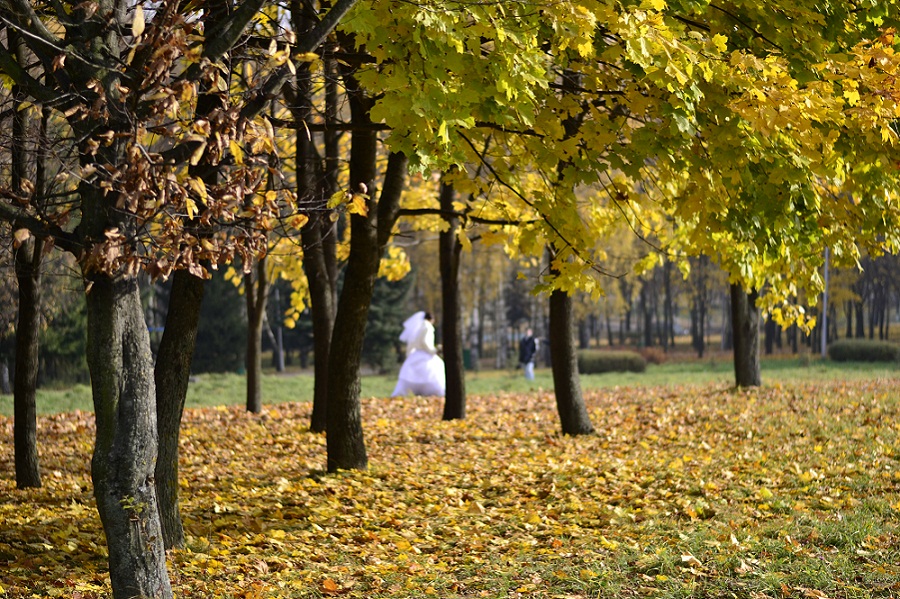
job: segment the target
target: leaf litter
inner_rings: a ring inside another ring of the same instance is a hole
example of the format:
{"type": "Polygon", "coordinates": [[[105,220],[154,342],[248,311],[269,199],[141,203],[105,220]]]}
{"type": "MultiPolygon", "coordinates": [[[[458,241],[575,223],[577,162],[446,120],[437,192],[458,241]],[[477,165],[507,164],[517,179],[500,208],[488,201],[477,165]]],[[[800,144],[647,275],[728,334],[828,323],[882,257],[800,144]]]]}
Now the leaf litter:
{"type": "MultiPolygon", "coordinates": [[[[540,597],[544,598],[631,597],[900,597],[900,546],[897,521],[900,508],[900,458],[897,379],[858,382],[815,382],[736,390],[724,386],[630,387],[587,392],[585,398],[598,434],[581,437],[561,437],[551,392],[469,397],[467,420],[442,422],[440,399],[364,399],[363,412],[370,467],[366,472],[325,473],[325,437],[307,432],[310,404],[280,404],[255,417],[235,407],[186,411],[181,440],[181,497],[187,547],[169,553],[169,570],[177,597],[540,597]]],[[[79,412],[38,418],[44,488],[18,491],[9,475],[0,484],[0,595],[92,598],[110,595],[103,536],[92,498],[89,471],[94,416],[79,412]]],[[[12,474],[12,420],[0,419],[0,462],[12,474]]]]}

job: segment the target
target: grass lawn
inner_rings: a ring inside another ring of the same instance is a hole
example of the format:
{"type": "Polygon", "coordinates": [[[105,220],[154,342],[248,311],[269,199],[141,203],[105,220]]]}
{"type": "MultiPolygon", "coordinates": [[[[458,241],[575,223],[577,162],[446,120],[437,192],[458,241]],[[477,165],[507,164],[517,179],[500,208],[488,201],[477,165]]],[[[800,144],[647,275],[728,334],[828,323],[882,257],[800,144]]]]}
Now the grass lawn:
{"type": "MultiPolygon", "coordinates": [[[[169,554],[169,569],[178,598],[471,598],[610,599],[644,597],[667,599],[900,598],[900,395],[894,370],[838,371],[826,365],[802,370],[786,366],[761,389],[733,390],[725,367],[705,370],[699,365],[687,375],[670,365],[646,373],[656,384],[600,379],[584,395],[597,435],[561,438],[552,395],[544,389],[515,394],[495,387],[519,384],[514,373],[493,375],[494,391],[470,395],[466,421],[440,422],[442,402],[434,398],[364,398],[362,410],[370,462],[368,471],[325,474],[325,437],[308,433],[309,402],[268,405],[262,415],[250,415],[239,406],[187,410],[182,434],[182,506],[189,546],[169,554]]],[[[44,489],[21,491],[5,476],[0,487],[0,595],[12,598],[59,596],[93,599],[109,594],[103,535],[94,509],[89,473],[94,418],[87,412],[39,417],[44,489]]],[[[0,416],[0,470],[12,472],[12,421],[0,416]]],[[[223,401],[233,385],[225,378],[206,377],[194,387],[223,401]]],[[[486,372],[473,378],[472,389],[489,382],[486,372]]],[[[270,377],[298,384],[297,377],[270,377]]]]}
{"type": "MultiPolygon", "coordinates": [[[[733,384],[733,366],[729,359],[718,358],[714,360],[670,362],[658,365],[650,364],[645,373],[612,373],[581,376],[581,383],[584,390],[618,387],[637,387],[667,385],[701,385],[716,384],[726,387],[733,384]]],[[[867,380],[883,378],[900,378],[900,367],[893,364],[861,363],[838,363],[825,360],[804,360],[793,358],[763,359],[762,372],[764,386],[811,380],[867,380]]],[[[535,382],[525,381],[521,370],[488,370],[467,373],[466,382],[467,395],[475,396],[496,393],[521,393],[553,389],[552,376],[549,368],[537,368],[535,382]]],[[[244,405],[245,400],[245,376],[235,374],[201,374],[190,384],[186,402],[188,407],[244,405]]],[[[312,401],[313,379],[310,371],[281,374],[270,372],[262,378],[263,402],[269,404],[312,401]]],[[[38,409],[42,414],[92,410],[90,387],[85,384],[63,389],[44,388],[38,391],[38,409]]],[[[396,374],[362,376],[361,397],[388,398],[396,382],[396,374]]],[[[13,412],[13,396],[0,396],[0,415],[11,416],[13,412]]]]}

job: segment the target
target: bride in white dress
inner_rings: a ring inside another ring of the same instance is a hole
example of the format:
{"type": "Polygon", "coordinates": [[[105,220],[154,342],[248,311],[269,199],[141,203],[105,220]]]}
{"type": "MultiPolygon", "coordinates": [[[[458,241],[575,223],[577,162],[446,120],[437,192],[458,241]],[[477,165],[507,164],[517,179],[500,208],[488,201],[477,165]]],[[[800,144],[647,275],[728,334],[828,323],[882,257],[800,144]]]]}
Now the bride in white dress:
{"type": "Polygon", "coordinates": [[[400,370],[397,384],[393,392],[392,397],[410,394],[429,396],[443,396],[445,392],[445,372],[443,360],[438,356],[434,341],[435,334],[432,316],[428,313],[419,311],[404,322],[404,329],[399,339],[407,343],[406,358],[400,370]]]}

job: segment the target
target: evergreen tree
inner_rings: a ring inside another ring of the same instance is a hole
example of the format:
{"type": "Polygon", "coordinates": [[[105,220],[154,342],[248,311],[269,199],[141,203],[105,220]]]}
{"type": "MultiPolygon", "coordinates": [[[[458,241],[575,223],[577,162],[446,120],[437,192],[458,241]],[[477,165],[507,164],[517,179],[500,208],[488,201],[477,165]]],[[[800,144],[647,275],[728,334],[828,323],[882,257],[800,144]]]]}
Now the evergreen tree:
{"type": "Polygon", "coordinates": [[[247,324],[244,301],[236,287],[219,273],[214,273],[212,278],[207,283],[206,291],[203,298],[195,352],[192,369],[193,372],[233,372],[241,370],[244,366],[244,354],[246,347],[247,324]]]}
{"type": "Polygon", "coordinates": [[[409,276],[395,282],[379,279],[376,282],[369,312],[362,354],[363,360],[380,374],[386,372],[397,364],[398,338],[402,330],[402,323],[409,315],[406,306],[406,300],[412,285],[413,277],[409,276]]]}

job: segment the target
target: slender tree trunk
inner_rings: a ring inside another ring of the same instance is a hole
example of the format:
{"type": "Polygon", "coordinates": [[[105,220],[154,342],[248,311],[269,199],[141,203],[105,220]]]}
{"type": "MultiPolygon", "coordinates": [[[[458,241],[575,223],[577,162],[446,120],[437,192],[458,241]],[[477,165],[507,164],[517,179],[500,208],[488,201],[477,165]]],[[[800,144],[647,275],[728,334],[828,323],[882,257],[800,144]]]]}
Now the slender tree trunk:
{"type": "MultiPolygon", "coordinates": [[[[308,280],[313,329],[314,361],[314,390],[310,429],[314,432],[325,432],[327,425],[328,369],[334,323],[336,304],[335,233],[327,208],[327,200],[336,190],[335,175],[332,171],[337,138],[332,131],[325,135],[326,165],[325,179],[321,187],[317,184],[314,146],[306,125],[312,118],[312,90],[309,70],[304,68],[297,71],[297,107],[294,115],[298,124],[296,133],[297,195],[301,206],[308,207],[309,221],[301,231],[304,254],[304,269],[308,280]]],[[[329,61],[326,85],[326,124],[336,121],[336,95],[333,65],[329,61]]],[[[292,2],[295,29],[303,31],[311,27],[313,22],[300,10],[300,1],[292,2]]]]}
{"type": "Polygon", "coordinates": [[[165,326],[159,348],[154,373],[158,430],[158,455],[155,471],[155,481],[164,540],[166,549],[184,547],[184,535],[178,496],[179,481],[178,474],[180,428],[189,381],[191,366],[195,348],[205,281],[183,269],[174,272],[165,326]]]}
{"type": "Polygon", "coordinates": [[[579,349],[588,349],[590,344],[590,332],[587,321],[581,318],[577,323],[578,343],[579,349]]]}
{"type": "MultiPolygon", "coordinates": [[[[406,176],[407,158],[400,154],[392,154],[389,159],[382,192],[379,201],[367,200],[369,207],[368,216],[355,214],[350,217],[352,242],[346,269],[346,277],[339,298],[328,368],[329,401],[327,407],[327,470],[332,472],[342,469],[366,469],[367,457],[361,420],[359,369],[368,313],[380,261],[399,211],[399,200],[406,176]]],[[[363,183],[367,189],[373,189],[375,170],[375,138],[369,131],[353,132],[354,139],[351,151],[351,188],[358,191],[363,183]]]]}
{"type": "Polygon", "coordinates": [[[16,250],[15,267],[18,284],[19,305],[16,332],[16,356],[14,382],[14,435],[16,482],[18,488],[41,487],[41,481],[37,441],[36,410],[36,392],[39,363],[39,341],[41,294],[40,283],[41,257],[40,243],[31,238],[16,250]]]}
{"type": "Polygon", "coordinates": [[[848,340],[853,337],[853,300],[847,300],[845,303],[846,321],[846,325],[845,336],[848,340]]]}
{"type": "Polygon", "coordinates": [[[732,329],[734,337],[734,364],[736,385],[740,387],[760,386],[761,382],[759,347],[759,310],[755,303],[758,297],[758,291],[745,292],[740,285],[731,284],[731,295],[732,329]]]}
{"type": "MultiPolygon", "coordinates": [[[[18,287],[18,310],[16,328],[16,355],[14,379],[14,446],[16,483],[18,488],[41,487],[41,481],[37,441],[36,406],[36,392],[39,364],[39,333],[40,329],[42,240],[30,237],[15,250],[15,271],[18,287]]],[[[11,168],[11,184],[16,193],[24,194],[23,184],[26,178],[26,166],[27,110],[19,100],[21,93],[19,86],[13,86],[12,145],[10,150],[11,168]]],[[[25,64],[24,46],[18,36],[10,30],[10,40],[20,64],[25,64]]],[[[35,191],[39,194],[43,194],[43,181],[37,181],[35,191]]],[[[39,174],[43,172],[43,165],[39,164],[39,174]]]]}
{"type": "Polygon", "coordinates": [[[555,289],[549,297],[550,313],[549,339],[552,358],[552,368],[555,396],[563,433],[567,435],[593,434],[594,430],[585,406],[578,372],[577,355],[573,334],[572,298],[564,292],[555,289]]]}
{"type": "Polygon", "coordinates": [[[407,158],[401,154],[390,154],[379,199],[374,200],[377,148],[376,132],[364,126],[371,124],[369,113],[373,102],[360,88],[350,72],[345,72],[344,83],[347,90],[352,122],[362,127],[351,132],[349,185],[351,192],[369,194],[365,200],[367,213],[350,215],[351,243],[344,282],[338,301],[328,365],[327,446],[327,470],[332,472],[342,469],[365,469],[368,462],[361,420],[359,369],[369,308],[382,255],[398,216],[400,199],[406,176],[407,158]]]}
{"type": "Polygon", "coordinates": [[[458,237],[459,217],[447,215],[453,211],[453,203],[456,195],[453,186],[447,183],[442,183],[440,191],[440,208],[445,214],[444,219],[448,224],[448,228],[439,234],[441,284],[442,298],[442,336],[446,378],[446,395],[442,420],[464,419],[466,414],[465,376],[463,362],[463,344],[459,272],[461,251],[462,247],[458,237]]]}
{"type": "Polygon", "coordinates": [[[611,326],[611,314],[607,305],[605,313],[607,336],[608,345],[611,347],[614,345],[614,338],[611,326]]]}
{"type": "Polygon", "coordinates": [[[171,598],[172,592],[166,570],[164,546],[154,481],[154,470],[157,454],[157,427],[153,373],[149,337],[143,318],[138,286],[136,279],[85,273],[92,283],[87,293],[88,321],[87,358],[91,376],[96,422],[96,440],[92,465],[92,477],[97,506],[106,536],[109,553],[110,577],[115,599],[152,598],[171,598]]]}
{"type": "Polygon", "coordinates": [[[245,274],[244,281],[248,320],[246,363],[246,407],[247,411],[259,414],[262,410],[262,392],[261,388],[262,370],[262,326],[267,302],[268,288],[268,280],[266,258],[261,258],[257,263],[255,268],[256,274],[255,281],[251,273],[245,274]]]}
{"type": "Polygon", "coordinates": [[[770,355],[773,353],[774,349],[777,326],[776,322],[770,317],[768,317],[765,322],[764,329],[764,346],[766,355],[770,355]]]}
{"type": "Polygon", "coordinates": [[[864,305],[861,300],[854,302],[856,317],[855,338],[865,338],[864,310],[864,305]]]}
{"type": "Polygon", "coordinates": [[[8,363],[6,357],[0,357],[0,394],[5,395],[9,395],[13,393],[11,385],[8,363]]]}

